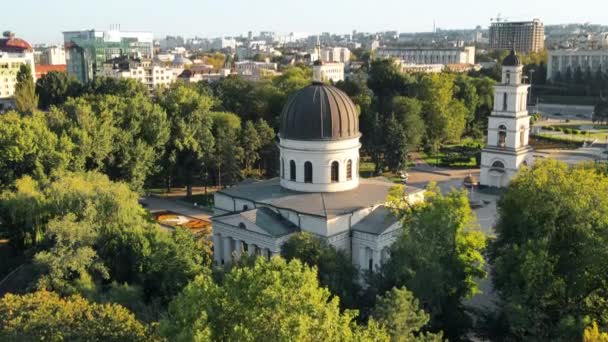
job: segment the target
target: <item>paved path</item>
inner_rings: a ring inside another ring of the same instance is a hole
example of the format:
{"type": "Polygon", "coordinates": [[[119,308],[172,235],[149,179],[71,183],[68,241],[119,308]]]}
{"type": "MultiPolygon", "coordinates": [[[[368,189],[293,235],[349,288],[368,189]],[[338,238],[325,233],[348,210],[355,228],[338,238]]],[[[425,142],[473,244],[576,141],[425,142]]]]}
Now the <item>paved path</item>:
{"type": "Polygon", "coordinates": [[[212,214],[210,211],[204,209],[198,208],[184,202],[173,199],[169,199],[153,196],[140,198],[140,203],[144,204],[147,210],[153,213],[161,211],[170,211],[185,216],[187,216],[206,221],[210,221],[212,214]]]}

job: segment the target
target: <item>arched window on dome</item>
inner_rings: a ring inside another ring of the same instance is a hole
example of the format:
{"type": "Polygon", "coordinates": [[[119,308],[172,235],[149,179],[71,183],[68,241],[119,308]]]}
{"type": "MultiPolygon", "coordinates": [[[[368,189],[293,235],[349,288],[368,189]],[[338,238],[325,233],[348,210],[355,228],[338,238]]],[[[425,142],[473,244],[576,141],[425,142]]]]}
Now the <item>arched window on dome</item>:
{"type": "Polygon", "coordinates": [[[283,179],[285,178],[285,165],[284,160],[285,159],[281,158],[281,174],[280,174],[283,179]]]}
{"type": "Polygon", "coordinates": [[[295,161],[291,160],[290,163],[290,180],[292,181],[296,181],[296,168],[295,161]]]}
{"type": "Polygon", "coordinates": [[[500,147],[505,147],[506,145],[506,140],[507,130],[505,126],[504,125],[500,125],[498,128],[498,144],[496,144],[500,147]]]}
{"type": "Polygon", "coordinates": [[[307,183],[312,183],[313,181],[313,170],[312,163],[308,161],[304,163],[304,182],[307,183]]]}
{"type": "Polygon", "coordinates": [[[339,164],[337,161],[333,161],[331,165],[331,181],[334,182],[338,182],[339,180],[339,164]]]}
{"type": "Polygon", "coordinates": [[[352,180],[352,160],[348,160],[347,163],[347,167],[346,174],[347,180],[352,180]]]}

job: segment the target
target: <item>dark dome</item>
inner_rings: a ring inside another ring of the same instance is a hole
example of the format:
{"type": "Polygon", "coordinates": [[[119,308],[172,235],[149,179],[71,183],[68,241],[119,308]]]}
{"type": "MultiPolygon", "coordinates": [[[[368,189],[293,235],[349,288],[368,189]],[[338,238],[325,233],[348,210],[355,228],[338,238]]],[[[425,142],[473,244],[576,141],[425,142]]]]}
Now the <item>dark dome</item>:
{"type": "Polygon", "coordinates": [[[502,63],[502,66],[506,66],[510,67],[523,65],[522,64],[520,58],[516,54],[514,49],[512,49],[510,54],[506,57],[505,58],[502,63]]]}
{"type": "Polygon", "coordinates": [[[281,114],[280,138],[302,140],[339,140],[359,137],[358,115],[355,105],[345,93],[333,86],[316,82],[296,92],[289,98],[281,114]]]}

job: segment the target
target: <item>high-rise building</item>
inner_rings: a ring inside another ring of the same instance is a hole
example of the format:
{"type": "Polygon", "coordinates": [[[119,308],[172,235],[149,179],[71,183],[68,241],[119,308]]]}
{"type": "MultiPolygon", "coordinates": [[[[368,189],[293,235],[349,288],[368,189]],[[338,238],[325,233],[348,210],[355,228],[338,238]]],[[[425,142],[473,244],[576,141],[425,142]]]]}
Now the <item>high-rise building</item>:
{"type": "Polygon", "coordinates": [[[533,150],[528,143],[530,127],[530,117],[527,111],[527,97],[529,84],[522,84],[523,66],[515,51],[511,49],[511,53],[502,61],[502,79],[500,83],[494,86],[495,93],[494,108],[488,119],[487,145],[481,152],[481,166],[480,181],[481,185],[495,187],[506,187],[517,173],[522,166],[531,166],[533,159],[533,150]]]}
{"type": "Polygon", "coordinates": [[[32,47],[29,43],[22,39],[15,37],[12,32],[6,31],[0,39],[0,112],[6,109],[14,107],[14,96],[15,86],[17,82],[17,74],[22,64],[29,64],[33,74],[35,72],[34,55],[32,47]]]}
{"type": "Polygon", "coordinates": [[[102,31],[92,30],[63,32],[66,52],[67,67],[68,73],[78,78],[81,82],[85,83],[95,78],[102,70],[105,62],[112,59],[123,56],[127,56],[152,59],[153,57],[153,35],[149,32],[130,32],[113,29],[108,31],[102,31]]]}
{"type": "Polygon", "coordinates": [[[544,50],[544,25],[538,18],[532,21],[512,22],[499,21],[492,23],[489,30],[490,48],[500,50],[500,49],[507,50],[514,49],[523,53],[538,52],[544,50]]]}

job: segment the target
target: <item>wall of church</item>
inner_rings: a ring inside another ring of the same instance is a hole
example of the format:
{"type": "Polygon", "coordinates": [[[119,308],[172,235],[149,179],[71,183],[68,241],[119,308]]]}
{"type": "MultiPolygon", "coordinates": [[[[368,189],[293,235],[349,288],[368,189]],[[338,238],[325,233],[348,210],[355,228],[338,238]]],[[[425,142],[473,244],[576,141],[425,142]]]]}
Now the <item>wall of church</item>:
{"type": "Polygon", "coordinates": [[[331,192],[351,190],[357,187],[359,183],[359,176],[358,171],[360,142],[359,138],[329,141],[301,141],[285,139],[281,139],[280,150],[281,185],[286,188],[304,192],[331,192]],[[312,162],[312,182],[306,182],[305,175],[305,162],[312,162]],[[338,162],[338,181],[332,181],[332,162],[338,162]],[[295,162],[295,180],[291,180],[291,161],[295,162]],[[348,164],[350,160],[351,168],[350,179],[348,175],[348,164]]]}
{"type": "Polygon", "coordinates": [[[231,212],[235,211],[234,208],[234,202],[232,198],[232,197],[224,195],[220,193],[216,192],[214,195],[214,214],[215,214],[217,210],[219,213],[231,212]]]}

